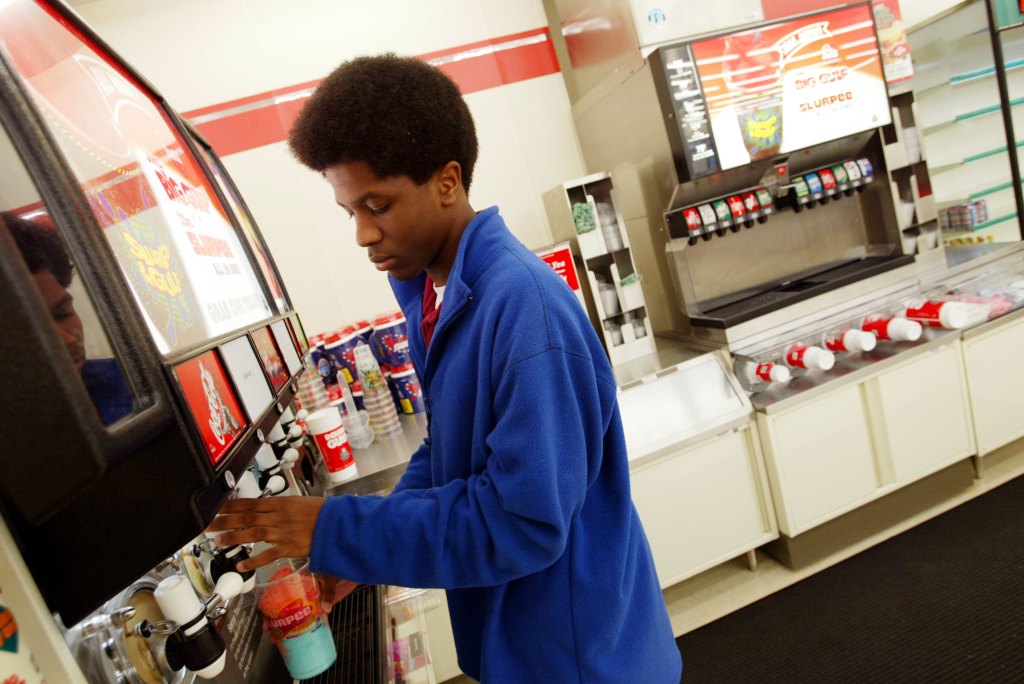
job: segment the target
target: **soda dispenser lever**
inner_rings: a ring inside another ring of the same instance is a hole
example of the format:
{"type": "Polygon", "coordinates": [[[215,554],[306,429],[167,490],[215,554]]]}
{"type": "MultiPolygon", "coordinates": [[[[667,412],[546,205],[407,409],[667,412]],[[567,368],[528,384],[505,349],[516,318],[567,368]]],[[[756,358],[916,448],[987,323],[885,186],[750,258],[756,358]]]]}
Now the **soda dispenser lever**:
{"type": "Polygon", "coordinates": [[[206,604],[206,614],[209,619],[216,619],[226,614],[226,602],[244,592],[245,581],[238,572],[226,572],[219,579],[214,589],[214,593],[206,604]]]}
{"type": "Polygon", "coordinates": [[[285,478],[279,475],[273,475],[268,480],[266,485],[258,498],[264,498],[277,495],[286,490],[288,486],[285,478]]]}

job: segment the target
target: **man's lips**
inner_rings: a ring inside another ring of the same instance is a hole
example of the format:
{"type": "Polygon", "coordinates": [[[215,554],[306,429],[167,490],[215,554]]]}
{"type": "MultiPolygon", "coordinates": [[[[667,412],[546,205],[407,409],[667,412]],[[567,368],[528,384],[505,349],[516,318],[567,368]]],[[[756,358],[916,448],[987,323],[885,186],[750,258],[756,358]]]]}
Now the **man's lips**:
{"type": "Polygon", "coordinates": [[[375,267],[379,271],[388,271],[392,267],[395,262],[395,257],[371,257],[371,260],[375,267]]]}

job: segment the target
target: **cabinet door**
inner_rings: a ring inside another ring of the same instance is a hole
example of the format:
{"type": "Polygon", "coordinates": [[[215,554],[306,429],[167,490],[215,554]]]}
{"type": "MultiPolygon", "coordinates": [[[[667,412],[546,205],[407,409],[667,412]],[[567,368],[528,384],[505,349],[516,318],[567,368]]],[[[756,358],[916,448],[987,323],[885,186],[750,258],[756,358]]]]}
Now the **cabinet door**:
{"type": "Polygon", "coordinates": [[[882,374],[865,384],[865,390],[870,398],[874,413],[883,428],[875,430],[879,436],[880,462],[891,464],[893,479],[898,486],[920,478],[974,453],[959,342],[952,342],[882,374]]]}
{"type": "Polygon", "coordinates": [[[806,404],[775,414],[758,414],[758,420],[781,531],[791,537],[851,509],[875,496],[879,482],[861,388],[856,385],[817,398],[806,404]]]}
{"type": "Polygon", "coordinates": [[[1024,346],[1024,318],[973,339],[964,340],[963,346],[978,452],[982,456],[1024,435],[1024,355],[1020,354],[1024,346]]]}
{"type": "Polygon", "coordinates": [[[662,586],[668,586],[746,552],[778,536],[767,498],[765,472],[748,427],[646,465],[637,467],[631,472],[632,496],[650,544],[662,586]]]}

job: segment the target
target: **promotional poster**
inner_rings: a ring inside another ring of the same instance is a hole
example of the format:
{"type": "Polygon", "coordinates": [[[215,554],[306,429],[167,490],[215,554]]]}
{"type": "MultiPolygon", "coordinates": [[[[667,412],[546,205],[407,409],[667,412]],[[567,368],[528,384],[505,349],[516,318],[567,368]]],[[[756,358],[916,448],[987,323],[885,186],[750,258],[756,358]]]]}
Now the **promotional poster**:
{"type": "Polygon", "coordinates": [[[704,173],[728,169],[885,125],[891,121],[885,78],[870,6],[863,5],[782,22],[692,43],[687,54],[669,66],[686,67],[695,77],[687,81],[686,109],[706,120],[709,131],[687,122],[697,132],[713,138],[713,147],[705,142],[701,149],[704,173]]]}
{"type": "Polygon", "coordinates": [[[242,434],[246,425],[241,409],[230,387],[225,372],[215,351],[211,350],[176,366],[174,370],[212,464],[218,464],[242,434]]]}

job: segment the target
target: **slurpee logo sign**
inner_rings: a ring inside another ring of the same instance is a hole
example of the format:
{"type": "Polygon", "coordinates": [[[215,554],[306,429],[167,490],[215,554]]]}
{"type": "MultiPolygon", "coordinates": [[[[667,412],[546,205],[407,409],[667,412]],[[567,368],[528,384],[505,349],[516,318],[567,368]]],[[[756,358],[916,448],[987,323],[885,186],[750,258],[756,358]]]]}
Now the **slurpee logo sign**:
{"type": "Polygon", "coordinates": [[[270,631],[272,639],[275,643],[283,639],[299,635],[314,625],[318,614],[316,606],[302,598],[297,598],[287,604],[273,617],[267,618],[267,626],[270,631]]]}

